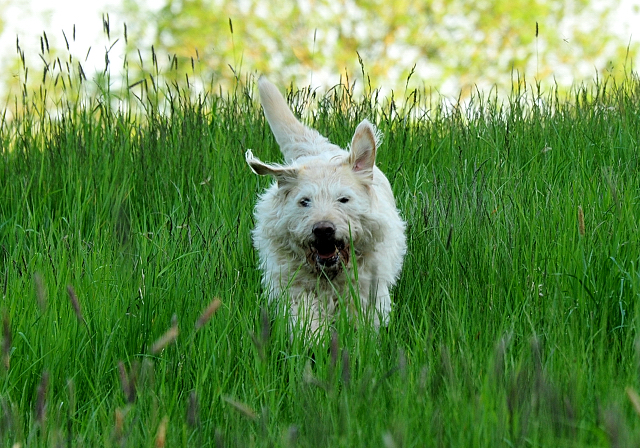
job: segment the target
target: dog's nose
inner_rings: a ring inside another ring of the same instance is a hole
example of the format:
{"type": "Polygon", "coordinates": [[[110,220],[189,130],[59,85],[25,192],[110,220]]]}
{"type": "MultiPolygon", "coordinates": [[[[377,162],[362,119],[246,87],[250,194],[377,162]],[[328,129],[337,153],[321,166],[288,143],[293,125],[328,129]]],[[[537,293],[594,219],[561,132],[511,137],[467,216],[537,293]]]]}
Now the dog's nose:
{"type": "Polygon", "coordinates": [[[315,236],[320,239],[330,239],[334,237],[336,228],[334,224],[328,221],[322,221],[317,223],[313,225],[312,231],[315,236]]]}

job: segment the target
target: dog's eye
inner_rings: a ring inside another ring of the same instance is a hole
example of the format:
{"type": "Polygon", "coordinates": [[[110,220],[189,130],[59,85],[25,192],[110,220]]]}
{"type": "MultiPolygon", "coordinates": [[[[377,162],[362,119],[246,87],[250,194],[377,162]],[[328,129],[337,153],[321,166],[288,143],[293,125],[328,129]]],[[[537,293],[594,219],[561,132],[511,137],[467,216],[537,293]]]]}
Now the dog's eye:
{"type": "Polygon", "coordinates": [[[338,200],[339,202],[344,204],[349,202],[349,198],[347,197],[340,197],[338,200]]]}
{"type": "Polygon", "coordinates": [[[310,201],[311,202],[309,198],[303,198],[299,201],[299,205],[303,207],[308,207],[310,205],[310,201]]]}

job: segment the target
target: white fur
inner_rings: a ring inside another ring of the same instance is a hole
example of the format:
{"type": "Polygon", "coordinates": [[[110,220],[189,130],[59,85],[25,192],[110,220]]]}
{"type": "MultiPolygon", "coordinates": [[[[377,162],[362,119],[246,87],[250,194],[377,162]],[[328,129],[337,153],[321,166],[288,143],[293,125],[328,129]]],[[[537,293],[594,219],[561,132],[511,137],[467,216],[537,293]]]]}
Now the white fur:
{"type": "Polygon", "coordinates": [[[279,301],[287,306],[293,330],[313,334],[331,324],[338,306],[346,306],[350,317],[371,316],[375,328],[387,324],[391,307],[389,291],[398,278],[406,250],[405,225],[399,215],[389,182],[385,176],[374,164],[380,136],[374,126],[366,120],[360,123],[355,132],[348,152],[331,143],[316,131],[301,124],[294,116],[277,88],[262,76],[258,85],[264,112],[285,159],[286,165],[266,164],[255,158],[249,149],[245,159],[256,174],[274,176],[276,180],[260,197],[255,209],[256,226],[253,232],[253,240],[259,254],[264,286],[268,289],[270,301],[279,301]]]}

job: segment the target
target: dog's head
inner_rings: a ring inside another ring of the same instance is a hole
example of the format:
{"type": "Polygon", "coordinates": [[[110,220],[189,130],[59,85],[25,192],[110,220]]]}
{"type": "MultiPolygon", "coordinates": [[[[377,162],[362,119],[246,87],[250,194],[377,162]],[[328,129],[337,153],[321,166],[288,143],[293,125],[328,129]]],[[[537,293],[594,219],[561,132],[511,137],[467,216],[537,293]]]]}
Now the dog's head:
{"type": "Polygon", "coordinates": [[[250,149],[246,154],[246,161],[256,174],[273,176],[277,182],[266,192],[257,208],[259,224],[272,241],[277,241],[277,245],[301,259],[305,259],[313,270],[333,276],[349,263],[352,250],[357,253],[363,251],[371,240],[372,224],[368,220],[373,195],[372,188],[378,135],[374,126],[365,119],[356,129],[348,153],[329,142],[316,131],[305,127],[294,117],[282,97],[272,84],[262,78],[259,84],[262,101],[266,116],[287,161],[287,165],[267,164],[255,158],[250,149]]]}

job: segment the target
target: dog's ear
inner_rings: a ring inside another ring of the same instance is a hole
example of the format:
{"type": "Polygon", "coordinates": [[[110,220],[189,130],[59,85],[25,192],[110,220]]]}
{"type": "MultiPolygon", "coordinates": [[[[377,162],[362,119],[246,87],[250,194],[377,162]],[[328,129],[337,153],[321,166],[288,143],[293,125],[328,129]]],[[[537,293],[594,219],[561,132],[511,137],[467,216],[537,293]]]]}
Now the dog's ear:
{"type": "Polygon", "coordinates": [[[251,150],[246,150],[245,157],[248,164],[254,172],[259,175],[271,175],[275,177],[280,188],[296,181],[298,174],[298,170],[295,168],[284,166],[267,164],[254,157],[251,150]]]}
{"type": "Polygon", "coordinates": [[[284,98],[277,88],[262,75],[258,81],[258,87],[260,95],[260,101],[263,107],[264,113],[267,120],[279,146],[284,146],[291,142],[295,137],[304,135],[306,128],[297,119],[290,110],[284,98]]]}
{"type": "Polygon", "coordinates": [[[369,121],[365,119],[360,123],[356,129],[351,143],[348,162],[355,173],[356,172],[361,173],[369,179],[373,178],[373,169],[375,161],[378,137],[377,130],[369,121]]]}
{"type": "Polygon", "coordinates": [[[301,156],[312,155],[322,152],[324,144],[328,143],[327,139],[314,130],[303,125],[293,114],[284,98],[275,85],[268,81],[265,76],[261,76],[258,81],[258,87],[261,103],[267,120],[286,162],[289,163],[301,156]]]}

